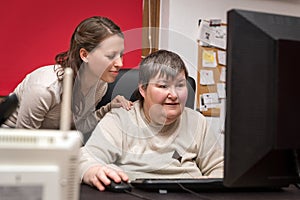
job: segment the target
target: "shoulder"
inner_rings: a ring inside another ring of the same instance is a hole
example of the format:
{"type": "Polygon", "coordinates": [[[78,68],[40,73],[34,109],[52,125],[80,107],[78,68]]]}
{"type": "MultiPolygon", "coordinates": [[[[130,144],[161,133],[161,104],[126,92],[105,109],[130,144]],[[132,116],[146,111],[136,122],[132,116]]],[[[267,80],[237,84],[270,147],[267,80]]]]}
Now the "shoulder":
{"type": "Polygon", "coordinates": [[[29,94],[33,99],[36,95],[37,97],[35,98],[44,99],[48,99],[49,101],[54,98],[58,101],[59,101],[61,93],[62,93],[62,87],[61,83],[58,79],[55,70],[54,65],[50,65],[48,66],[44,66],[37,69],[28,74],[27,75],[17,87],[15,90],[15,92],[18,96],[19,99],[25,98],[24,95],[29,94]]]}
{"type": "Polygon", "coordinates": [[[27,83],[33,85],[41,85],[48,86],[58,81],[57,72],[58,69],[61,69],[58,67],[59,68],[55,67],[58,65],[47,65],[49,66],[44,66],[36,69],[30,73],[25,76],[27,77],[23,80],[26,80],[27,83]]]}
{"type": "MultiPolygon", "coordinates": [[[[121,107],[119,108],[112,108],[112,111],[111,109],[110,114],[121,117],[124,118],[122,117],[127,117],[128,120],[128,117],[134,117],[132,116],[140,115],[140,105],[139,101],[135,101],[133,105],[130,110],[127,110],[121,107]]],[[[126,121],[126,118],[125,119],[126,121]]]]}
{"type": "Polygon", "coordinates": [[[191,119],[205,120],[205,119],[204,115],[199,112],[187,107],[185,107],[182,114],[185,117],[191,119]]]}
{"type": "Polygon", "coordinates": [[[37,68],[27,75],[33,76],[36,75],[41,75],[45,73],[46,73],[48,74],[46,75],[50,75],[48,73],[54,74],[56,74],[56,71],[63,68],[60,67],[60,65],[45,65],[47,66],[42,66],[38,68],[37,68]]]}
{"type": "Polygon", "coordinates": [[[101,121],[99,122],[104,124],[111,120],[115,121],[113,122],[115,123],[123,125],[121,126],[128,125],[129,121],[133,123],[137,123],[137,121],[141,119],[140,109],[140,105],[138,101],[136,101],[129,111],[121,107],[119,108],[113,108],[107,113],[104,116],[101,120],[101,121]]]}
{"type": "Polygon", "coordinates": [[[207,125],[207,121],[204,115],[199,112],[194,110],[190,108],[185,107],[183,111],[181,120],[182,120],[184,124],[186,124],[187,127],[197,129],[205,129],[207,125]]]}

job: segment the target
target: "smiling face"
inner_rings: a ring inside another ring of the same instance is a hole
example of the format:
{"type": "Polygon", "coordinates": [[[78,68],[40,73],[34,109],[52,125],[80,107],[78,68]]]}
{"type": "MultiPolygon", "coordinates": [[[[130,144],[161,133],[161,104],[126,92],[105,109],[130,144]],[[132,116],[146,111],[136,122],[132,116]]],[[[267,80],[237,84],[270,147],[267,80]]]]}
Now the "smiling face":
{"type": "Polygon", "coordinates": [[[160,77],[159,74],[149,80],[148,86],[139,85],[139,90],[144,99],[143,106],[144,112],[147,119],[152,122],[159,124],[167,125],[173,123],[181,114],[184,108],[187,98],[188,93],[187,86],[186,77],[184,71],[181,71],[175,78],[171,78],[167,79],[166,76],[160,77]]]}
{"type": "Polygon", "coordinates": [[[125,39],[116,34],[104,40],[94,49],[90,52],[84,52],[84,48],[81,54],[83,58],[82,58],[85,63],[88,72],[92,75],[97,77],[97,78],[109,83],[114,82],[119,70],[123,65],[124,40],[125,39]]]}

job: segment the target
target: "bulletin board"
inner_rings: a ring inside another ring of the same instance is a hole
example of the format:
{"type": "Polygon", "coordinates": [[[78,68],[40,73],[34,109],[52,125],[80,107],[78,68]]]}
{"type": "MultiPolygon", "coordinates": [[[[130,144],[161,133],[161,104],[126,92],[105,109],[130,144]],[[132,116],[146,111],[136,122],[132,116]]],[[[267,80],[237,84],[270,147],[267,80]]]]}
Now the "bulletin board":
{"type": "Polygon", "coordinates": [[[201,112],[204,116],[223,117],[225,108],[226,90],[225,86],[226,78],[226,47],[227,26],[224,22],[223,24],[220,19],[216,19],[204,20],[199,19],[198,26],[198,35],[197,39],[198,43],[198,55],[197,78],[196,106],[196,109],[201,112]]]}
{"type": "Polygon", "coordinates": [[[197,108],[203,115],[208,116],[213,116],[217,117],[220,116],[221,104],[221,99],[226,99],[225,92],[225,88],[226,66],[224,62],[226,55],[225,50],[214,47],[206,47],[198,45],[198,62],[197,89],[198,87],[197,94],[197,108]]]}

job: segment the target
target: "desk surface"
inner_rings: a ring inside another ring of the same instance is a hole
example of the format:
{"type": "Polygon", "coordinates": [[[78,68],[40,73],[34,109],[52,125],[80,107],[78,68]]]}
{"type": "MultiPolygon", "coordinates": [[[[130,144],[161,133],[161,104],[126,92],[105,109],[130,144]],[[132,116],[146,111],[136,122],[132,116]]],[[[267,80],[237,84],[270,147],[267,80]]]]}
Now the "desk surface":
{"type": "MultiPolygon", "coordinates": [[[[300,190],[294,186],[290,186],[289,188],[285,188],[279,191],[273,191],[265,192],[267,191],[255,192],[206,192],[196,193],[200,195],[198,196],[192,193],[182,192],[177,193],[171,192],[165,194],[161,194],[154,192],[148,192],[140,190],[134,189],[131,191],[134,193],[147,198],[148,199],[161,200],[159,199],[169,200],[167,199],[174,200],[191,199],[191,200],[195,199],[208,200],[242,200],[300,200],[300,190]]],[[[137,200],[143,198],[136,197],[130,194],[124,193],[115,193],[107,191],[101,192],[96,189],[82,183],[80,190],[80,200],[94,200],[98,199],[117,200],[137,200]]]]}

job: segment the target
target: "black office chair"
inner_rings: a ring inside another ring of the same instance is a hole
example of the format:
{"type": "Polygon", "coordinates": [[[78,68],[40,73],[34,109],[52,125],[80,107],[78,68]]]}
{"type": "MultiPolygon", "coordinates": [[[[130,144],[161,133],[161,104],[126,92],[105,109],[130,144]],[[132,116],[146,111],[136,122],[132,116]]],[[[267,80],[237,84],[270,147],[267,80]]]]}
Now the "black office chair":
{"type": "MultiPolygon", "coordinates": [[[[121,69],[117,78],[114,83],[109,83],[108,85],[108,89],[105,95],[99,103],[98,102],[97,108],[99,108],[104,105],[105,105],[111,101],[115,96],[120,95],[124,96],[124,97],[133,101],[137,100],[135,93],[137,91],[139,74],[139,70],[137,69],[121,69]]],[[[188,77],[187,82],[188,80],[188,98],[186,103],[186,107],[188,107],[194,109],[195,93],[196,89],[196,85],[195,81],[192,77],[188,77]]]]}
{"type": "Polygon", "coordinates": [[[0,127],[8,118],[16,109],[18,105],[18,99],[16,94],[13,93],[5,97],[3,101],[1,101],[0,106],[0,127]]]}

